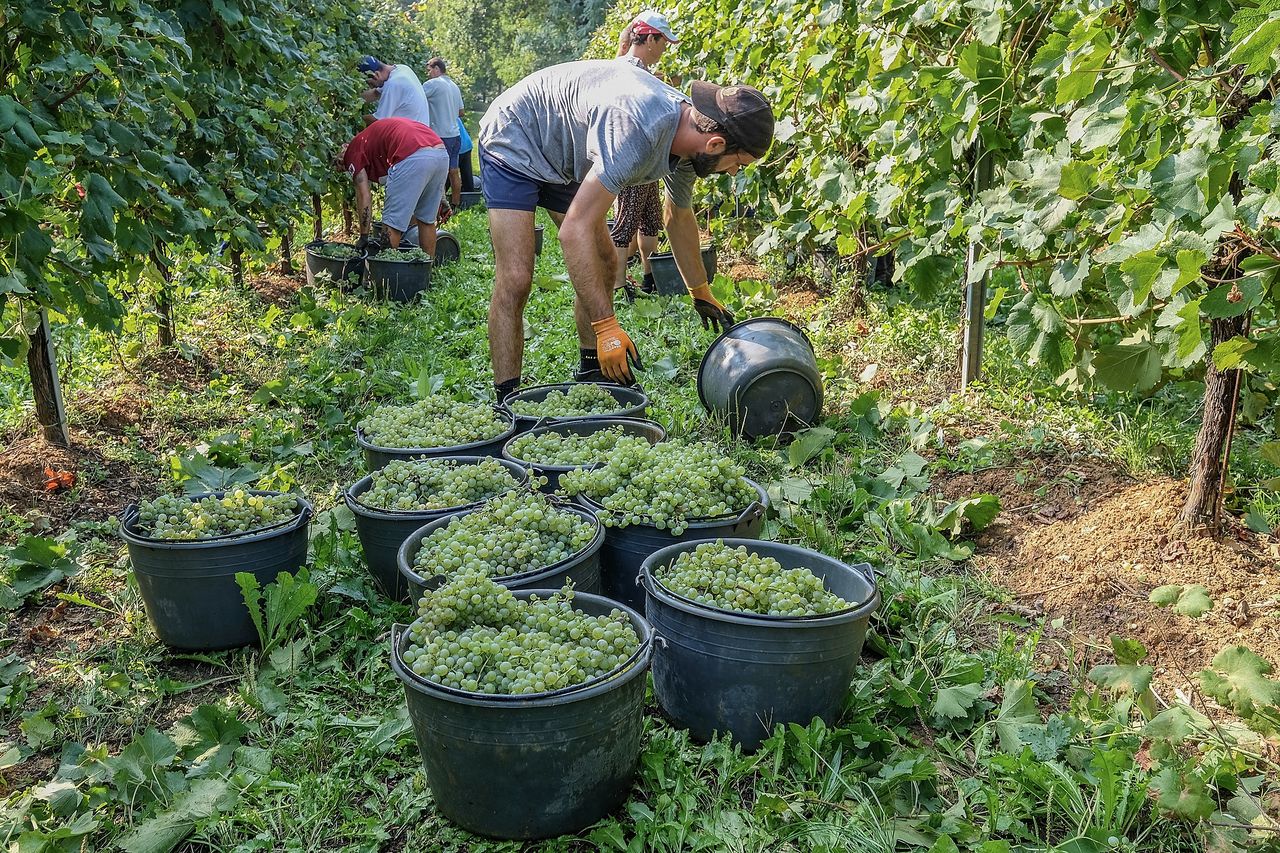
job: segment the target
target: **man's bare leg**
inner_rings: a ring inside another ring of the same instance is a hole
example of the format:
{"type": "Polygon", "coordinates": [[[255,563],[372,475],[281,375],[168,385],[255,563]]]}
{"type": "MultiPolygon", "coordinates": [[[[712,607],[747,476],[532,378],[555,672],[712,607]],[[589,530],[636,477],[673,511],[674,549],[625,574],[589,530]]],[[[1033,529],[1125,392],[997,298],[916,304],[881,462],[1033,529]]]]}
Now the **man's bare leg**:
{"type": "Polygon", "coordinates": [[[491,208],[488,213],[491,239],[495,257],[495,283],[489,311],[488,330],[495,385],[520,379],[523,355],[523,311],[530,295],[534,264],[534,212],[491,208]]]}

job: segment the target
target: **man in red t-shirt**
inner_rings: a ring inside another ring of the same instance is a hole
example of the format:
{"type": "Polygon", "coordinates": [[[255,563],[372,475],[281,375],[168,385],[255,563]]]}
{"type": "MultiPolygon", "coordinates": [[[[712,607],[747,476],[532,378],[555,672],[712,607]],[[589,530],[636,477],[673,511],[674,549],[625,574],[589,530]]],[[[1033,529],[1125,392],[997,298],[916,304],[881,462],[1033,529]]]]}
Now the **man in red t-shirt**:
{"type": "Polygon", "coordinates": [[[388,230],[392,247],[398,247],[404,233],[413,225],[418,226],[420,248],[434,256],[436,240],[436,219],[448,174],[449,158],[443,142],[429,127],[401,116],[375,120],[341,149],[337,157],[337,163],[351,175],[355,184],[362,248],[370,244],[371,220],[371,181],[385,182],[385,196],[382,219],[388,230]]]}

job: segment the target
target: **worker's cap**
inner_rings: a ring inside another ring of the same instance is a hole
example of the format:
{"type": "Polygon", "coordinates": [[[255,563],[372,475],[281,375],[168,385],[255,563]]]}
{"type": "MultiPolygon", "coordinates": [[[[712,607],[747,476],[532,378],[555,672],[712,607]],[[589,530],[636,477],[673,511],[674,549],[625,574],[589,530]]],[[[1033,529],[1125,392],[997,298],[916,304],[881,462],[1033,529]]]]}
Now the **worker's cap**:
{"type": "Polygon", "coordinates": [[[373,73],[380,69],[382,64],[375,56],[367,55],[360,59],[357,65],[357,69],[363,73],[373,73]]]}
{"type": "Polygon", "coordinates": [[[771,144],[774,132],[775,118],[771,107],[760,91],[748,85],[737,85],[722,87],[706,81],[696,81],[691,86],[691,99],[698,112],[716,121],[726,129],[728,139],[740,149],[757,158],[763,157],[771,144]]]}
{"type": "Polygon", "coordinates": [[[672,43],[679,43],[666,16],[656,11],[647,10],[638,14],[632,22],[632,32],[638,35],[661,34],[672,43]]]}

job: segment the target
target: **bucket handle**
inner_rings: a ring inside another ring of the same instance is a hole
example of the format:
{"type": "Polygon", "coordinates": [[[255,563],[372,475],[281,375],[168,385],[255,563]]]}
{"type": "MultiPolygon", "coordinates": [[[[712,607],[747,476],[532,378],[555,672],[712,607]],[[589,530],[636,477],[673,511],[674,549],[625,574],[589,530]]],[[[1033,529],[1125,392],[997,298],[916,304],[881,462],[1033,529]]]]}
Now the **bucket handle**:
{"type": "Polygon", "coordinates": [[[758,500],[754,500],[731,525],[735,529],[741,526],[752,523],[763,517],[766,507],[758,500]]]}

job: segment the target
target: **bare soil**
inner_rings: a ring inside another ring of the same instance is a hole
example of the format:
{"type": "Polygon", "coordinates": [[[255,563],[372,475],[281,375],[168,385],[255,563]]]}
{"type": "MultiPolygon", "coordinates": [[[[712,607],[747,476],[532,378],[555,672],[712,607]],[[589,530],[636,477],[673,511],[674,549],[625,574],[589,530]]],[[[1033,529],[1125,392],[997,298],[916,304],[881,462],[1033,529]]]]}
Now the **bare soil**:
{"type": "Polygon", "coordinates": [[[285,307],[294,304],[299,290],[306,282],[305,273],[299,272],[293,275],[286,275],[272,271],[267,271],[248,278],[247,283],[264,303],[285,307]]]}

